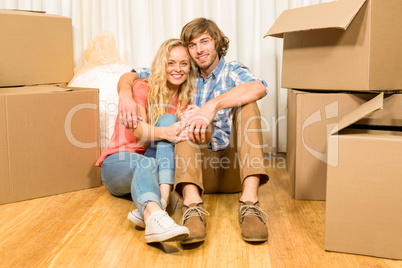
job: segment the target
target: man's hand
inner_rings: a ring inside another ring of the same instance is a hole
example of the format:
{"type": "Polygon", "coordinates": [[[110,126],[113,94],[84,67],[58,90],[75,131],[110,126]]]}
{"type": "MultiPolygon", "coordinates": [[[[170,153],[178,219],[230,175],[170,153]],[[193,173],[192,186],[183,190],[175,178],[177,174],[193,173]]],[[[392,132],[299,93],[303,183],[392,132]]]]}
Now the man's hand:
{"type": "Polygon", "coordinates": [[[199,143],[204,143],[206,139],[206,134],[208,126],[213,124],[212,120],[216,114],[212,106],[211,108],[208,102],[203,107],[199,108],[192,112],[192,113],[186,120],[181,122],[181,127],[177,130],[177,134],[183,131],[187,131],[188,136],[191,141],[199,143]]]}
{"type": "Polygon", "coordinates": [[[137,121],[142,121],[143,119],[140,115],[138,106],[137,105],[133,98],[131,93],[129,94],[125,94],[127,93],[120,92],[119,97],[119,103],[118,107],[119,117],[120,122],[127,128],[131,129],[135,129],[137,126],[137,121]]]}
{"type": "Polygon", "coordinates": [[[186,122],[194,113],[200,109],[201,108],[196,105],[190,104],[192,105],[188,105],[186,109],[182,112],[180,112],[178,116],[179,116],[179,121],[186,122]]]}
{"type": "Polygon", "coordinates": [[[119,119],[122,124],[127,128],[131,129],[135,129],[137,126],[137,121],[142,120],[141,115],[140,117],[139,109],[133,98],[132,87],[133,83],[137,78],[137,74],[134,72],[129,72],[123,74],[120,78],[118,83],[117,88],[119,95],[119,103],[118,107],[119,119]]]}

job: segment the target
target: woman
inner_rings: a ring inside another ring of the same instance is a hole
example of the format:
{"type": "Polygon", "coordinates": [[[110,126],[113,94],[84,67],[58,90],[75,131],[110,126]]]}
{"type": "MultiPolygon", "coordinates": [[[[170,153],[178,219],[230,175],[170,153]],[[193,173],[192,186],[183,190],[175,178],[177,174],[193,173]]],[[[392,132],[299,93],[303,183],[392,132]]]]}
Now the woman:
{"type": "Polygon", "coordinates": [[[102,153],[96,164],[101,167],[101,174],[104,185],[113,195],[120,196],[130,193],[137,209],[128,214],[128,218],[137,225],[145,228],[145,243],[180,240],[188,238],[189,230],[185,227],[177,225],[164,210],[169,200],[174,178],[174,143],[187,139],[185,133],[175,134],[180,125],[177,115],[185,109],[195,91],[194,81],[196,76],[195,66],[190,57],[186,46],[180,39],[171,39],[164,42],[159,49],[153,61],[151,68],[152,75],[146,80],[136,80],[133,85],[133,97],[139,107],[141,119],[135,129],[127,129],[117,117],[110,144],[102,153]],[[148,149],[144,148],[149,143],[148,149]]]}

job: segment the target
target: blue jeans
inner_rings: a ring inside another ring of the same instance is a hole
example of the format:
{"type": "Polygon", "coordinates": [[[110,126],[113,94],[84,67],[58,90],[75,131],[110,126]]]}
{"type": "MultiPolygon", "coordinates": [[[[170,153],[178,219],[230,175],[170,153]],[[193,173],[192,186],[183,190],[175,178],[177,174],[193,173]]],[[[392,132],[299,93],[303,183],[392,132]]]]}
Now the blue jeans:
{"type": "MultiPolygon", "coordinates": [[[[174,144],[165,140],[159,141],[151,142],[144,155],[128,152],[121,152],[110,155],[105,158],[101,167],[101,175],[103,183],[110,193],[116,196],[123,196],[131,193],[132,198],[136,206],[142,215],[146,205],[152,201],[158,203],[161,208],[161,195],[159,185],[164,183],[169,184],[174,184],[174,144]]],[[[169,114],[165,114],[159,118],[156,124],[157,127],[167,127],[178,121],[177,115],[169,114]]]]}

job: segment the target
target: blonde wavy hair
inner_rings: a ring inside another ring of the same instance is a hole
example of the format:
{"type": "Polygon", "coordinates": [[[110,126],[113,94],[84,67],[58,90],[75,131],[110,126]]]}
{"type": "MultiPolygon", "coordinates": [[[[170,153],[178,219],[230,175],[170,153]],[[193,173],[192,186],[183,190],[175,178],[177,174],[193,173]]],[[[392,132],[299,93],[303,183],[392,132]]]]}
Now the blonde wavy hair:
{"type": "MultiPolygon", "coordinates": [[[[151,73],[148,79],[149,86],[148,97],[148,106],[150,122],[151,125],[155,125],[157,121],[162,115],[166,114],[170,107],[169,107],[168,103],[171,97],[171,91],[168,87],[167,75],[166,71],[168,64],[168,60],[171,49],[180,46],[184,47],[188,54],[188,49],[185,43],[179,39],[169,39],[162,43],[155,56],[150,69],[151,73]]],[[[178,95],[176,115],[190,102],[196,89],[195,84],[194,84],[197,74],[194,63],[189,54],[190,66],[190,72],[184,83],[180,86],[178,95]]]]}

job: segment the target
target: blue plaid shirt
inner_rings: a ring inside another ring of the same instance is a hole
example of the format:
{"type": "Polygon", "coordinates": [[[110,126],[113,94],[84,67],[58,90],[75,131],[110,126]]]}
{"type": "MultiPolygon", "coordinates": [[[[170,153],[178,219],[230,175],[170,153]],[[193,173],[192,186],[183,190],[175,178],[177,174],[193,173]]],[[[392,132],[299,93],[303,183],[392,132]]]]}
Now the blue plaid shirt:
{"type": "MultiPolygon", "coordinates": [[[[204,79],[198,68],[199,77],[196,79],[197,91],[192,101],[192,103],[200,107],[210,100],[228,91],[232,88],[243,83],[254,81],[258,81],[263,83],[267,88],[267,84],[265,81],[258,78],[253,75],[246,66],[238,62],[234,61],[227,63],[222,56],[219,62],[215,69],[204,79]]],[[[225,150],[229,143],[234,108],[230,108],[228,109],[223,109],[217,112],[213,120],[215,128],[212,140],[211,141],[210,146],[213,151],[225,150]]],[[[149,68],[136,68],[132,70],[137,72],[138,78],[147,78],[150,74],[149,68]]]]}

